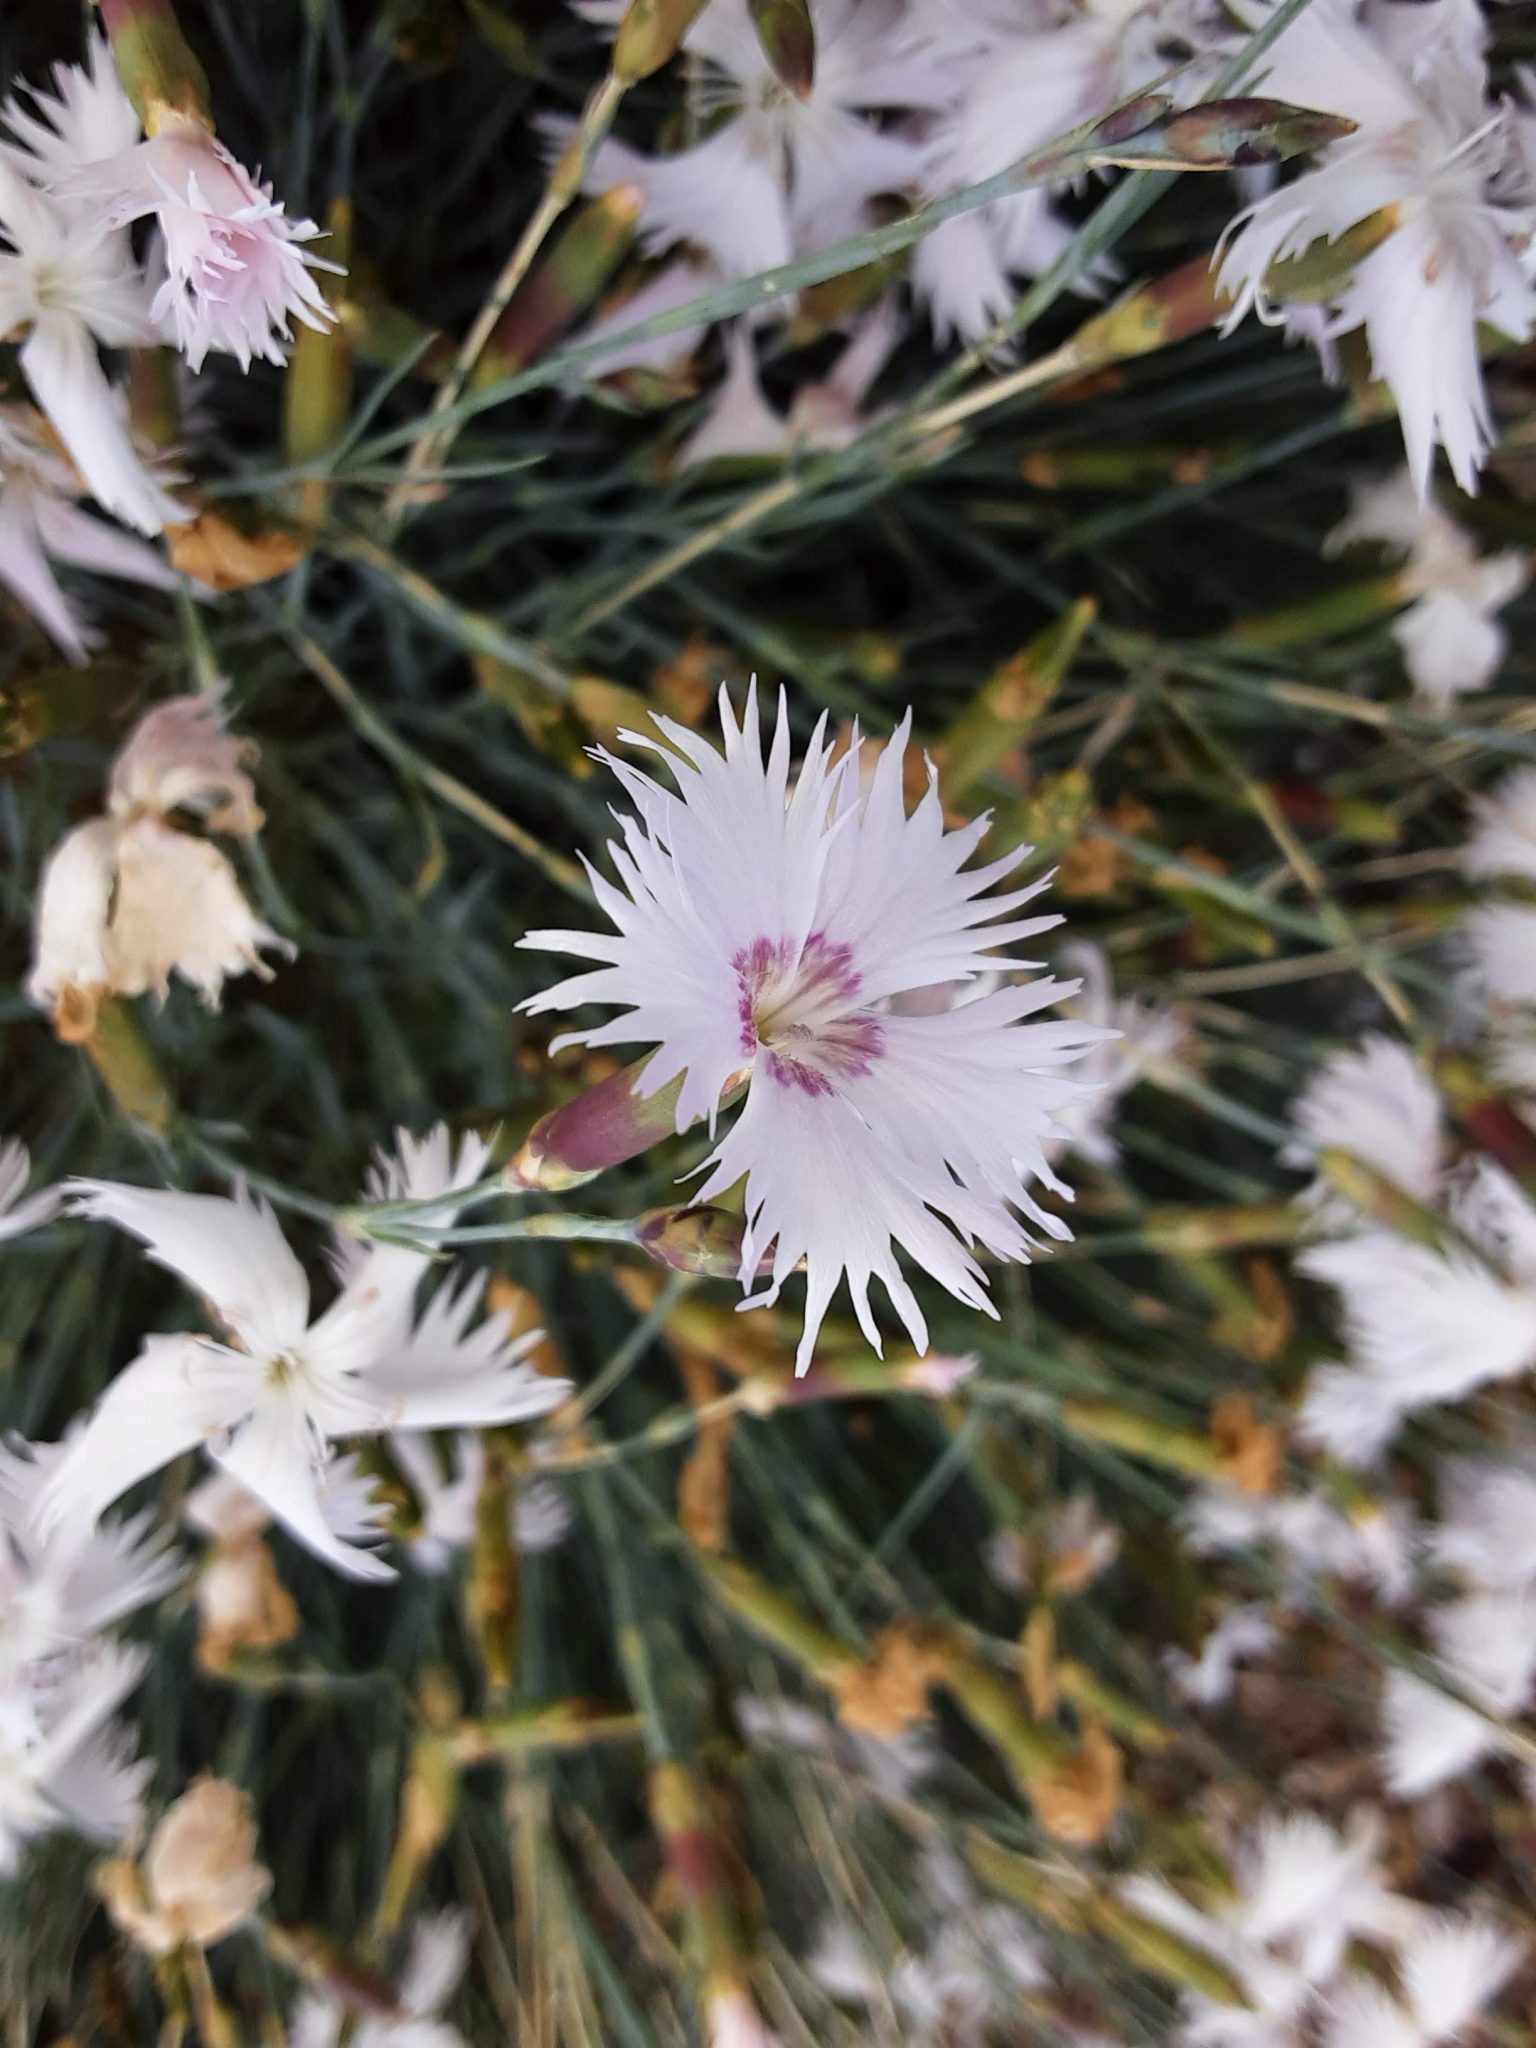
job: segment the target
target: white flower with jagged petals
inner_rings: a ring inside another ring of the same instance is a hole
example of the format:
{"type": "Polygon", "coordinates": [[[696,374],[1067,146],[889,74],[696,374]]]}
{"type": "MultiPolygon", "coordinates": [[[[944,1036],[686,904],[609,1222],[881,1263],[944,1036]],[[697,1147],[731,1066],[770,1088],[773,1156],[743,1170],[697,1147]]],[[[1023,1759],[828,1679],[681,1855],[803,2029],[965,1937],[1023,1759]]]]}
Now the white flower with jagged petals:
{"type": "MultiPolygon", "coordinates": [[[[920,12],[907,29],[910,48],[948,88],[942,112],[928,124],[922,142],[922,187],[930,199],[991,179],[1158,79],[1181,98],[1197,98],[1210,59],[1231,36],[1223,12],[1201,0],[1096,0],[1096,5],[1048,4],[920,12]],[[1176,78],[1166,75],[1182,59],[1176,78]]],[[[1040,276],[1064,253],[1076,230],[1056,204],[1063,185],[1021,190],[940,222],[912,253],[912,283],[941,343],[952,336],[969,345],[980,341],[1013,306],[1016,278],[1040,276]]],[[[1079,288],[1092,291],[1117,274],[1102,257],[1079,273],[1079,288]]]]}
{"type": "Polygon", "coordinates": [[[1443,1913],[1426,1915],[1402,1955],[1403,1993],[1414,2020],[1428,2040],[1437,2043],[1457,2042],[1504,1987],[1523,1957],[1527,1944],[1486,1919],[1474,1915],[1443,1913]]]}
{"type": "Polygon", "coordinates": [[[53,67],[53,92],[22,86],[0,108],[0,149],[33,181],[44,186],[87,163],[131,148],[141,137],[140,121],[118,78],[107,39],[98,27],[87,31],[84,65],[62,63],[53,67]]]}
{"type": "Polygon", "coordinates": [[[1379,1871],[1380,1830],[1372,1816],[1358,1816],[1344,1834],[1310,1813],[1265,1818],[1240,1846],[1233,1863],[1234,1893],[1209,1912],[1197,1907],[1160,1878],[1132,1877],[1121,1886],[1127,1902],[1222,1964],[1242,1985],[1247,2005],[1221,2004],[1193,1992],[1185,1997],[1186,2020],[1178,2038],[1193,2048],[1281,2048],[1310,2037],[1309,2023],[1321,2018],[1354,1977],[1347,1973],[1348,1950],[1356,1937],[1395,1949],[1414,1935],[1423,1910],[1389,1892],[1379,1871]]]}
{"type": "Polygon", "coordinates": [[[1443,1572],[1462,1583],[1459,1595],[1431,1607],[1423,1622],[1438,1668],[1449,1684],[1442,1688],[1404,1670],[1390,1673],[1383,1690],[1383,1772],[1390,1787],[1402,1797],[1417,1797],[1464,1774],[1503,1746],[1499,1722],[1526,1712],[1536,1700],[1536,1457],[1523,1442],[1501,1463],[1485,1458],[1449,1460],[1439,1474],[1441,1519],[1431,1538],[1431,1556],[1443,1572]]]}
{"type": "MultiPolygon", "coordinates": [[[[392,1339],[366,1373],[366,1383],[392,1425],[418,1430],[450,1429],[526,1420],[547,1412],[569,1395],[570,1382],[541,1374],[525,1361],[543,1338],[540,1329],[515,1335],[509,1316],[494,1314],[476,1321],[486,1282],[485,1274],[474,1274],[440,1284],[404,1339],[392,1339]]],[[[371,1268],[354,1285],[372,1292],[371,1268]]]]}
{"type": "Polygon", "coordinates": [[[1411,1945],[1405,1947],[1399,1960],[1400,1994],[1396,1997],[1380,1983],[1359,1976],[1343,1986],[1331,2004],[1322,2036],[1323,2048],[1443,2048],[1464,2040],[1486,2007],[1496,1998],[1520,1962],[1525,1945],[1488,1920],[1469,1915],[1425,1914],[1411,1945]]]}
{"type": "Polygon", "coordinates": [[[724,753],[676,722],[657,718],[658,738],[623,736],[666,760],[681,792],[675,796],[630,763],[603,755],[638,808],[610,849],[623,887],[592,878],[615,932],[531,931],[522,944],[600,963],[525,1003],[534,1013],[609,1004],[625,1013],[564,1042],[653,1045],[636,1090],[647,1097],[677,1081],[676,1128],[715,1116],[722,1090],[743,1071],[751,1077],[743,1109],[711,1153],[697,1199],[707,1202],[744,1182],[743,1283],[767,1261],[769,1303],[803,1259],[809,1279],[797,1370],[805,1371],[834,1291],[845,1275],[861,1330],[879,1348],[869,1284],[879,1278],[919,1351],[927,1349],[927,1324],[897,1261],[898,1246],[966,1305],[993,1313],[973,1246],[1005,1259],[1027,1259],[1034,1229],[1059,1240],[1070,1233],[1029,1191],[1033,1181],[1065,1195],[1046,1158],[1060,1114],[1082,1090],[1066,1071],[1103,1033],[1080,1022],[1026,1022],[1075,989],[1048,979],[1007,985],[931,1015],[896,1015],[893,998],[1017,966],[1004,949],[1059,920],[1013,916],[1045,883],[989,894],[1024,858],[1024,849],[967,871],[988,821],[946,833],[935,778],[910,817],[902,795],[906,720],[861,789],[856,746],[836,760],[822,720],[791,792],[789,723],[783,707],[765,760],[754,692],[739,726],[722,690],[724,753]]]}
{"type": "Polygon", "coordinates": [[[57,1211],[62,1192],[54,1187],[44,1187],[26,1196],[25,1191],[31,1170],[30,1155],[26,1146],[17,1139],[7,1138],[0,1145],[0,1242],[21,1236],[49,1221],[57,1211]]]}
{"type": "Polygon", "coordinates": [[[1470,911],[1461,924],[1459,939],[1471,986],[1486,999],[1522,1012],[1536,1009],[1536,910],[1521,902],[1486,900],[1470,911]]]}
{"type": "MultiPolygon", "coordinates": [[[[1486,71],[1479,48],[1463,35],[1430,31],[1434,60],[1404,67],[1404,40],[1376,37],[1349,0],[1316,0],[1279,37],[1255,79],[1256,89],[1289,102],[1343,115],[1357,122],[1357,132],[1326,149],[1318,163],[1238,217],[1220,260],[1219,283],[1236,298],[1232,325],[1251,307],[1272,318],[1264,288],[1272,266],[1378,216],[1385,231],[1330,298],[1329,337],[1363,328],[1375,372],[1391,388],[1398,407],[1413,486],[1426,495],[1435,445],[1443,446],[1459,485],[1473,491],[1492,434],[1476,339],[1479,321],[1522,340],[1536,322],[1536,293],[1521,263],[1534,218],[1530,206],[1506,200],[1500,182],[1510,162],[1510,130],[1502,115],[1488,112],[1486,71]]],[[[1422,662],[1432,666],[1437,649],[1427,633],[1422,662]]]]}
{"type": "MultiPolygon", "coordinates": [[[[1427,1206],[1437,1199],[1444,1149],[1444,1108],[1437,1088],[1406,1045],[1381,1035],[1370,1035],[1355,1047],[1331,1055],[1304,1087],[1292,1107],[1291,1120],[1297,1138],[1284,1155],[1289,1163],[1307,1163],[1326,1150],[1342,1153],[1368,1167],[1416,1201],[1427,1206]]],[[[1306,1196],[1324,1223],[1341,1228],[1358,1212],[1320,1179],[1306,1196]]]]}
{"type": "Polygon", "coordinates": [[[54,184],[69,201],[96,208],[113,229],[153,214],[162,233],[166,274],[152,305],[153,320],[167,325],[194,371],[212,348],[229,352],[247,369],[254,357],[280,364],[287,360],[294,320],[318,332],[335,323],[313,273],[338,268],[306,247],[324,232],[311,220],[289,218],[268,185],[260,184],[200,122],[180,117],[165,120],[152,137],[79,168],[54,184]]]}
{"type": "Polygon", "coordinates": [[[98,641],[98,636],[61,588],[53,566],[57,563],[162,589],[177,588],[181,580],[149,546],[79,508],[82,486],[75,473],[14,414],[0,419],[0,583],[35,617],[72,662],[83,664],[98,641]]]}
{"type": "Polygon", "coordinates": [[[0,1876],[13,1875],[26,1842],[60,1829],[70,1829],[108,1843],[121,1839],[141,1817],[143,1793],[152,1767],[147,1760],[134,1762],[128,1732],[112,1723],[112,1716],[140,1679],[148,1661],[145,1651],[114,1644],[96,1644],[78,1657],[52,1661],[22,1695],[14,1689],[0,1698],[0,1876]]]}
{"type": "Polygon", "coordinates": [[[73,1650],[130,1613],[165,1596],[182,1578],[182,1560],[146,1514],[102,1523],[70,1522],[41,1535],[36,1524],[35,1508],[67,1445],[34,1445],[17,1438],[0,1449],[0,1688],[14,1683],[32,1667],[62,1650],[73,1650]]]}
{"type": "MultiPolygon", "coordinates": [[[[419,1138],[401,1126],[396,1130],[392,1149],[377,1147],[364,1182],[365,1204],[403,1203],[434,1204],[431,1220],[435,1227],[448,1228],[456,1221],[461,1209],[444,1199],[461,1190],[467,1194],[483,1176],[491,1155],[491,1142],[472,1130],[456,1136],[440,1121],[419,1138]]],[[[400,1341],[409,1343],[415,1295],[433,1263],[431,1253],[398,1244],[368,1243],[346,1236],[337,1242],[334,1259],[341,1279],[355,1282],[366,1268],[369,1286],[398,1310],[400,1341]]]]}
{"type": "Polygon", "coordinates": [[[149,535],[186,517],[184,509],[162,489],[135,449],[125,416],[98,356],[98,344],[116,347],[153,345],[158,339],[145,286],[125,237],[102,222],[99,211],[71,207],[31,184],[11,162],[0,156],[0,331],[25,330],[17,361],[36,402],[49,419],[88,488],[103,507],[149,535]]]}
{"type": "Polygon", "coordinates": [[[313,1320],[308,1282],[269,1209],[240,1190],[232,1199],[93,1182],[77,1183],[78,1211],[137,1235],[153,1260],[179,1276],[207,1300],[232,1342],[192,1336],[151,1337],[105,1394],[50,1476],[40,1507],[48,1528],[91,1519],[128,1488],[188,1449],[201,1445],[220,1468],[251,1492],[302,1543],[338,1570],[360,1578],[393,1578],[393,1568],[349,1538],[332,1486],[332,1440],[403,1428],[502,1423],[539,1411],[566,1390],[556,1382],[538,1381],[519,1362],[523,1344],[510,1342],[494,1321],[466,1333],[475,1290],[450,1290],[405,1350],[397,1343],[398,1303],[370,1285],[367,1269],[313,1320]]]}
{"type": "Polygon", "coordinates": [[[1453,1460],[1443,1469],[1440,1481],[1440,1520],[1431,1537],[1433,1555],[1442,1568],[1484,1588],[1511,1591],[1536,1587],[1536,1451],[1529,1446],[1508,1463],[1473,1457],[1453,1460]]]}
{"type": "Polygon", "coordinates": [[[1111,1130],[1121,1098],[1139,1082],[1176,1057],[1189,1041],[1189,1027],[1176,1012],[1116,993],[1108,960],[1102,949],[1085,941],[1059,949],[1057,965],[1081,979],[1081,991],[1071,1005],[1072,1014],[1106,1030],[1106,1037],[1086,1055],[1079,1074],[1092,1092],[1085,1093],[1061,1119],[1071,1134],[1065,1149],[1094,1165],[1107,1168],[1115,1165],[1120,1151],[1111,1130]]]}
{"type": "MultiPolygon", "coordinates": [[[[1192,53],[1210,49],[1216,31],[1198,17],[1216,13],[1195,0],[1169,0],[1143,7],[1053,6],[975,14],[965,25],[940,18],[913,27],[913,48],[950,88],[943,112],[929,126],[922,145],[922,190],[931,198],[986,181],[1113,106],[1168,68],[1168,52],[1176,45],[1192,53]]],[[[1074,236],[1073,225],[1055,206],[1063,186],[1036,187],[1005,196],[939,223],[914,251],[911,280],[941,343],[952,336],[969,345],[981,340],[1014,304],[1016,277],[1038,277],[1060,257],[1074,236]]],[[[1089,291],[1116,274],[1102,258],[1083,271],[1078,284],[1089,291]]],[[[1192,68],[1180,76],[1177,89],[1195,96],[1200,81],[1192,68]]]]}
{"type": "Polygon", "coordinates": [[[1313,1374],[1300,1416],[1303,1435],[1348,1464],[1369,1463],[1384,1447],[1410,1412],[1463,1399],[1481,1386],[1511,1377],[1536,1365],[1536,1275],[1506,1277],[1478,1253],[1451,1244],[1439,1249],[1376,1228],[1340,1241],[1311,1248],[1297,1261],[1299,1270],[1339,1291],[1350,1357],[1348,1365],[1321,1368],[1313,1374]]]}
{"type": "Polygon", "coordinates": [[[1383,1735],[1381,1766],[1386,1785],[1398,1798],[1415,1799],[1466,1774],[1498,1748],[1498,1731],[1486,1714],[1406,1671],[1394,1670],[1386,1675],[1381,1700],[1383,1735]]]}
{"type": "Polygon", "coordinates": [[[1384,480],[1353,489],[1349,516],[1328,536],[1327,551],[1334,552],[1357,542],[1378,542],[1404,556],[1400,577],[1404,593],[1412,601],[1391,628],[1418,696],[1443,712],[1460,696],[1484,689],[1495,675],[1506,653],[1507,636],[1495,617],[1524,588],[1531,572],[1526,556],[1513,549],[1481,557],[1467,531],[1431,500],[1422,499],[1407,468],[1384,480]]]}
{"type": "MultiPolygon", "coordinates": [[[[455,1555],[468,1549],[473,1540],[486,1463],[484,1443],[469,1431],[454,1435],[445,1448],[425,1432],[399,1431],[391,1437],[390,1448],[415,1497],[421,1523],[410,1541],[411,1559],[420,1571],[434,1575],[445,1571],[455,1555]]],[[[508,1531],[520,1555],[531,1556],[556,1547],[569,1531],[572,1513],[563,1492],[553,1480],[536,1480],[518,1485],[508,1521],[508,1531]]]]}
{"type": "Polygon", "coordinates": [[[1480,881],[1507,878],[1536,882],[1536,765],[1516,769],[1473,805],[1474,829],[1462,855],[1462,868],[1469,878],[1480,881]]]}
{"type": "Polygon", "coordinates": [[[309,1993],[298,2002],[289,2024],[289,2048],[337,2048],[344,2038],[352,2048],[468,2048],[463,2036],[439,2017],[461,1980],[469,1958],[469,1926],[466,1914],[448,1912],[420,1921],[413,1930],[398,1990],[398,2017],[369,2016],[354,2021],[345,2003],[321,1993],[309,1993]]]}

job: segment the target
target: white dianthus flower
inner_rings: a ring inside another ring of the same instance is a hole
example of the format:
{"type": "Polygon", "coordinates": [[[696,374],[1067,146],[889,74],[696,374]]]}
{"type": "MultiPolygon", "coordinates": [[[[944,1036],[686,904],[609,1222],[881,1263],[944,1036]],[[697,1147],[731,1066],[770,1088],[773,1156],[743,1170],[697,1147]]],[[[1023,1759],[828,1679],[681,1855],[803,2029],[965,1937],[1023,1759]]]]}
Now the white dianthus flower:
{"type": "Polygon", "coordinates": [[[715,1117],[722,1090],[744,1072],[751,1078],[743,1108],[705,1163],[701,1203],[745,1182],[744,1283],[768,1263],[768,1303],[803,1259],[809,1280],[797,1369],[807,1370],[820,1325],[844,1275],[865,1337],[880,1348],[868,1289],[879,1278],[919,1351],[927,1349],[927,1324],[896,1259],[898,1246],[965,1304],[993,1314],[973,1246],[1005,1259],[1027,1259],[1035,1230],[1060,1240],[1070,1233],[1029,1191],[1033,1181],[1064,1195],[1047,1157],[1061,1114],[1082,1091],[1065,1070],[1105,1034],[1076,1021],[1026,1022],[1076,988],[1048,979],[1001,987],[930,1015],[895,1014],[894,998],[1021,964],[998,952],[1057,920],[1013,917],[1045,884],[987,893],[1018,865],[1024,850],[966,871],[987,820],[946,833],[935,778],[910,817],[902,793],[905,721],[861,790],[856,746],[835,762],[822,722],[791,793],[789,724],[783,710],[765,761],[753,695],[739,726],[722,691],[723,753],[684,726],[658,718],[658,737],[623,736],[663,756],[679,785],[675,796],[634,766],[603,754],[637,807],[611,850],[622,888],[593,875],[595,893],[615,932],[534,931],[521,943],[599,963],[525,1003],[535,1013],[607,1004],[624,1013],[564,1040],[593,1046],[632,1043],[654,1047],[636,1087],[646,1097],[677,1081],[676,1128],[715,1117]]]}
{"type": "Polygon", "coordinates": [[[312,1316],[308,1281],[269,1209],[240,1191],[231,1199],[97,1182],[77,1183],[78,1210],[137,1235],[154,1261],[178,1275],[214,1308],[232,1343],[195,1336],[152,1336],[106,1392],[51,1474],[39,1511],[50,1528],[91,1519],[130,1487],[188,1449],[202,1445],[217,1466],[258,1498],[296,1538],[334,1568],[359,1578],[391,1578],[392,1567],[347,1539],[357,1518],[330,1486],[333,1440],[390,1431],[504,1423],[544,1412],[568,1392],[567,1384],[539,1376],[522,1362],[538,1333],[513,1340],[498,1318],[465,1328],[479,1295],[477,1285],[441,1290],[406,1346],[398,1343],[399,1300],[371,1284],[367,1265],[319,1317],[312,1316]]]}

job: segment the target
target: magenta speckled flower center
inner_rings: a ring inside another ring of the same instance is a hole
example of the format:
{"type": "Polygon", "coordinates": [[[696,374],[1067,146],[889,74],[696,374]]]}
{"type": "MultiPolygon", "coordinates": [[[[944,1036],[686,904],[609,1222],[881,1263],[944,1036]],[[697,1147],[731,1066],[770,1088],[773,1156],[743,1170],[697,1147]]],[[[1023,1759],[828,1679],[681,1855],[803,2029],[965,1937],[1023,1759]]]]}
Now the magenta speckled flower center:
{"type": "Polygon", "coordinates": [[[742,1052],[751,1059],[764,1054],[764,1072],[781,1085],[798,1087],[815,1096],[829,1092],[837,1079],[866,1073],[882,1048],[879,1020],[857,1008],[860,985],[848,948],[815,931],[797,948],[792,941],[759,937],[735,956],[742,1052]]]}

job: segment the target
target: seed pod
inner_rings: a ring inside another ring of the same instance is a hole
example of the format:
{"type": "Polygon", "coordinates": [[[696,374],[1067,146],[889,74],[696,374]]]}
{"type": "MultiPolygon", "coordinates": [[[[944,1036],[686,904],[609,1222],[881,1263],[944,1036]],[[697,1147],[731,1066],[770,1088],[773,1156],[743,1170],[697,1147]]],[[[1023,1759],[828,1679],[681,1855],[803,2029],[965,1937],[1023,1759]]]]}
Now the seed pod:
{"type": "MultiPolygon", "coordinates": [[[[735,1279],[740,1274],[745,1217],[713,1206],[656,1209],[639,1216],[634,1225],[634,1240],[648,1255],[677,1271],[705,1277],[735,1279]]],[[[759,1261],[760,1272],[766,1262],[759,1261]]]]}

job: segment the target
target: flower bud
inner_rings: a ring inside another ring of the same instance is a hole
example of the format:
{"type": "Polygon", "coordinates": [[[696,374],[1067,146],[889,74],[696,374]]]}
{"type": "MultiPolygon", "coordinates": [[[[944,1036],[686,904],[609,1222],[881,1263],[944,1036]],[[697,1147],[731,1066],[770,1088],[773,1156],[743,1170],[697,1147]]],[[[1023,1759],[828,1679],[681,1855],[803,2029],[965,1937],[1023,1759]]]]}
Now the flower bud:
{"type": "Polygon", "coordinates": [[[1115,154],[1110,160],[1132,165],[1207,170],[1272,163],[1315,150],[1353,134],[1356,124],[1347,118],[1258,96],[1206,102],[1143,126],[1122,142],[1118,136],[1107,137],[1115,154]]]}
{"type": "Polygon", "coordinates": [[[740,1276],[745,1217],[713,1206],[662,1208],[650,1211],[635,1219],[634,1241],[655,1260],[680,1272],[704,1277],[734,1279],[740,1276]]]}
{"type": "MultiPolygon", "coordinates": [[[[508,1180],[517,1187],[558,1192],[583,1183],[608,1168],[635,1157],[674,1133],[682,1076],[652,1093],[641,1096],[637,1086],[648,1062],[642,1061],[611,1075],[539,1120],[506,1169],[508,1180]]],[[[721,1096],[722,1107],[746,1086],[746,1074],[731,1078],[721,1096]]]]}
{"type": "Polygon", "coordinates": [[[549,254],[513,296],[469,379],[470,390],[496,383],[534,361],[594,303],[629,250],[644,201],[644,190],[636,183],[621,183],[589,202],[576,213],[549,254]]]}
{"type": "Polygon", "coordinates": [[[631,0],[618,26],[612,56],[614,76],[629,85],[654,73],[673,57],[696,16],[701,12],[705,0],[631,0]]]}

